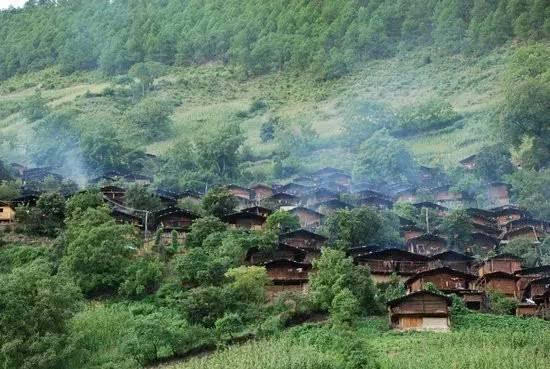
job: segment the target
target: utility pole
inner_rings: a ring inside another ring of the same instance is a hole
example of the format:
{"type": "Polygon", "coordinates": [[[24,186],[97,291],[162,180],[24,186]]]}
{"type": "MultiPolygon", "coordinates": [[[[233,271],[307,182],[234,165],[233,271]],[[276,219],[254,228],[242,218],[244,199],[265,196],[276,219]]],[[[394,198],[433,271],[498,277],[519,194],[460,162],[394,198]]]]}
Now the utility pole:
{"type": "Polygon", "coordinates": [[[428,208],[425,207],[424,210],[425,208],[426,215],[425,213],[426,217],[426,223],[427,233],[430,233],[429,221],[429,217],[428,208]]]}

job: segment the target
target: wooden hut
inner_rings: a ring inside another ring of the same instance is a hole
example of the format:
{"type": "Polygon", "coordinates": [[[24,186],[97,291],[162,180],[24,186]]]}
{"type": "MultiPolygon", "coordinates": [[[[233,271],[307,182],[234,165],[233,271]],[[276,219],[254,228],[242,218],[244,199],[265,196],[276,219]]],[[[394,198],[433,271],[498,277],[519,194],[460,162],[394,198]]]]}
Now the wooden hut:
{"type": "Polygon", "coordinates": [[[277,191],[279,193],[284,193],[299,197],[303,196],[307,193],[311,191],[313,189],[310,187],[291,182],[278,188],[277,191]]]}
{"type": "Polygon", "coordinates": [[[123,188],[118,186],[108,185],[109,186],[104,186],[100,188],[100,191],[104,197],[110,200],[119,204],[123,204],[124,202],[124,198],[126,193],[126,189],[123,188]]]}
{"type": "Polygon", "coordinates": [[[8,202],[0,201],[0,224],[10,224],[14,222],[15,220],[15,209],[12,204],[8,202]]]}
{"type": "Polygon", "coordinates": [[[289,194],[280,192],[282,193],[276,193],[270,197],[266,198],[261,201],[261,205],[265,207],[276,209],[286,206],[297,206],[301,203],[299,197],[289,194]]]}
{"type": "Polygon", "coordinates": [[[414,238],[418,237],[426,233],[426,230],[413,224],[409,225],[405,225],[400,227],[400,235],[407,241],[414,238]]]}
{"type": "Polygon", "coordinates": [[[481,277],[486,274],[498,272],[502,272],[512,274],[522,269],[522,259],[514,254],[507,253],[503,253],[490,258],[482,262],[479,268],[479,276],[481,277]]]}
{"type": "Polygon", "coordinates": [[[384,210],[391,209],[393,206],[393,202],[387,198],[375,196],[369,196],[360,199],[357,201],[357,205],[360,206],[366,206],[371,207],[377,209],[384,210]]]}
{"type": "Polygon", "coordinates": [[[269,297],[272,298],[278,294],[286,291],[303,293],[307,292],[309,277],[309,273],[312,267],[311,263],[303,263],[284,259],[270,261],[264,264],[268,276],[272,283],[268,288],[269,297]]]}
{"type": "Polygon", "coordinates": [[[498,227],[502,227],[511,221],[520,219],[525,218],[530,218],[529,213],[521,209],[516,206],[510,205],[506,205],[491,209],[492,213],[493,213],[498,227]]]}
{"type": "Polygon", "coordinates": [[[472,223],[481,225],[486,226],[496,227],[496,223],[494,219],[494,214],[491,212],[486,210],[475,208],[469,208],[465,211],[470,217],[472,223]]]}
{"type": "Polygon", "coordinates": [[[446,267],[465,273],[472,273],[472,266],[475,260],[475,259],[471,257],[451,250],[448,250],[443,252],[435,254],[430,257],[430,261],[429,265],[431,269],[432,268],[446,267]]]}
{"type": "Polygon", "coordinates": [[[422,255],[408,252],[400,249],[390,248],[359,256],[354,259],[355,263],[361,265],[367,265],[370,269],[372,278],[377,283],[388,282],[393,273],[397,274],[402,280],[406,280],[411,276],[423,270],[427,269],[430,259],[429,257],[422,255]]]}
{"type": "Polygon", "coordinates": [[[522,269],[515,272],[514,274],[520,278],[517,282],[517,288],[520,296],[524,296],[524,292],[528,284],[532,281],[542,278],[546,277],[550,277],[550,265],[546,265],[542,266],[522,269]]]}
{"type": "Polygon", "coordinates": [[[501,182],[492,182],[487,185],[487,198],[489,202],[497,206],[507,205],[510,203],[509,190],[511,186],[509,184],[501,182]]]}
{"type": "Polygon", "coordinates": [[[460,192],[451,191],[449,185],[441,186],[430,190],[431,194],[432,193],[436,203],[447,206],[454,207],[458,206],[463,204],[466,199],[464,194],[460,192]]]}
{"type": "Polygon", "coordinates": [[[543,239],[545,235],[536,228],[532,226],[524,226],[524,227],[513,229],[504,233],[501,237],[501,243],[505,244],[515,239],[528,239],[535,243],[539,243],[541,239],[543,239]]]}
{"type": "Polygon", "coordinates": [[[240,228],[252,230],[261,230],[263,227],[266,220],[265,217],[254,213],[244,212],[238,212],[223,217],[222,220],[230,225],[231,228],[240,228]]]}
{"type": "Polygon", "coordinates": [[[140,214],[131,211],[122,207],[115,207],[111,209],[111,214],[117,223],[122,224],[129,224],[141,229],[144,229],[145,224],[144,217],[140,214]]]}
{"type": "Polygon", "coordinates": [[[543,295],[536,298],[534,302],[538,305],[536,316],[547,320],[550,320],[550,289],[543,294],[543,295]]]}
{"type": "Polygon", "coordinates": [[[390,324],[393,329],[406,331],[413,330],[447,331],[450,329],[449,310],[451,303],[451,299],[445,296],[427,291],[418,291],[396,299],[387,302],[390,324]]]}
{"type": "Polygon", "coordinates": [[[414,292],[424,290],[427,283],[431,283],[440,290],[446,293],[453,293],[460,290],[474,290],[474,283],[477,279],[477,277],[471,274],[452,269],[448,267],[441,267],[435,269],[425,270],[414,275],[405,282],[409,292],[414,292]]]}
{"type": "Polygon", "coordinates": [[[393,196],[393,202],[396,203],[401,202],[408,203],[412,203],[410,204],[417,202],[418,198],[416,193],[417,189],[415,188],[406,188],[408,189],[403,189],[395,192],[393,196]]]}
{"type": "Polygon", "coordinates": [[[443,252],[447,249],[447,243],[446,239],[437,235],[430,233],[425,233],[425,234],[412,238],[407,241],[407,248],[409,252],[429,256],[443,252]]]}
{"type": "Polygon", "coordinates": [[[521,298],[526,299],[534,300],[545,294],[550,288],[550,277],[544,277],[542,278],[536,279],[529,282],[524,289],[521,298]]]}
{"type": "Polygon", "coordinates": [[[306,257],[306,253],[304,250],[288,245],[281,243],[279,243],[277,247],[273,250],[261,250],[256,247],[251,248],[247,253],[245,259],[248,264],[253,265],[262,265],[270,261],[275,260],[290,260],[299,262],[303,262],[306,257]]]}
{"type": "Polygon", "coordinates": [[[281,242],[301,249],[308,250],[318,250],[320,251],[322,247],[327,240],[327,238],[323,236],[304,229],[300,229],[294,231],[282,234],[279,237],[281,242]]]}
{"type": "Polygon", "coordinates": [[[153,217],[157,228],[160,227],[166,232],[170,232],[175,231],[185,233],[189,231],[193,221],[199,217],[199,216],[187,210],[181,208],[175,207],[169,207],[164,209],[157,211],[153,213],[153,217]]]}
{"type": "Polygon", "coordinates": [[[256,214],[262,216],[266,218],[273,213],[273,210],[270,209],[265,207],[259,206],[255,206],[247,208],[246,208],[241,211],[244,212],[256,214]]]}
{"type": "Polygon", "coordinates": [[[459,161],[460,164],[466,169],[471,170],[475,169],[476,165],[476,162],[477,154],[473,154],[459,161]]]}
{"type": "Polygon", "coordinates": [[[495,250],[499,244],[499,240],[495,237],[483,232],[473,232],[471,235],[471,239],[468,245],[465,246],[465,250],[468,254],[473,255],[477,255],[486,256],[490,252],[495,250]]]}
{"type": "Polygon", "coordinates": [[[493,291],[501,293],[508,297],[513,298],[519,298],[516,283],[519,277],[505,272],[498,271],[496,272],[488,273],[479,278],[476,284],[477,288],[484,291],[488,292],[493,291]]]}
{"type": "Polygon", "coordinates": [[[350,210],[355,207],[343,201],[335,199],[336,200],[330,200],[322,202],[312,205],[312,209],[313,209],[320,213],[325,215],[329,215],[339,210],[350,210]]]}
{"type": "Polygon", "coordinates": [[[255,184],[257,185],[253,185],[250,189],[252,195],[252,199],[258,201],[260,201],[273,195],[273,191],[272,187],[264,184],[255,184]]]}
{"type": "Polygon", "coordinates": [[[339,200],[339,195],[337,192],[331,191],[325,188],[318,188],[301,196],[301,202],[307,206],[312,206],[316,204],[334,200],[337,201],[339,200]]]}
{"type": "Polygon", "coordinates": [[[314,229],[318,228],[321,224],[324,215],[308,208],[299,206],[293,208],[288,211],[298,217],[301,228],[310,229],[314,229]]]}
{"type": "Polygon", "coordinates": [[[247,188],[237,185],[233,184],[229,184],[231,185],[226,186],[226,190],[232,195],[237,198],[243,198],[241,199],[251,200],[251,190],[247,188]]]}

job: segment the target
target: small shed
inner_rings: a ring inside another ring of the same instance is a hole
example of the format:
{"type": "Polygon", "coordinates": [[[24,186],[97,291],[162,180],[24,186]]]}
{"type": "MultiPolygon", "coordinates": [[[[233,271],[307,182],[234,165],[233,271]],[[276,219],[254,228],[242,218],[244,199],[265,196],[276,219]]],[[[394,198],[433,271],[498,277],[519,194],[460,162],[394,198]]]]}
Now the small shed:
{"type": "Polygon", "coordinates": [[[301,249],[310,250],[320,250],[327,240],[325,236],[303,229],[299,229],[294,231],[285,233],[280,235],[280,241],[284,243],[301,249]]]}
{"type": "Polygon", "coordinates": [[[512,274],[522,269],[522,259],[514,254],[508,253],[502,253],[486,260],[480,265],[479,270],[479,276],[481,277],[486,274],[497,272],[502,272],[512,274]]]}
{"type": "Polygon", "coordinates": [[[449,306],[451,306],[451,299],[445,296],[427,291],[418,291],[396,299],[387,302],[390,324],[393,329],[406,331],[411,330],[447,331],[450,329],[449,310],[449,306]]]}
{"type": "Polygon", "coordinates": [[[485,274],[479,278],[476,284],[477,288],[487,292],[492,291],[499,292],[511,298],[518,298],[518,294],[517,290],[516,283],[519,278],[515,275],[503,272],[498,271],[491,273],[485,274]]]}
{"type": "Polygon", "coordinates": [[[446,251],[447,247],[447,243],[446,239],[440,236],[430,233],[425,233],[425,234],[412,238],[407,241],[407,247],[409,252],[414,253],[430,256],[436,254],[446,251]]]}
{"type": "Polygon", "coordinates": [[[266,218],[260,215],[254,213],[244,212],[238,212],[226,216],[221,219],[227,223],[233,228],[241,228],[253,230],[259,230],[263,228],[266,218]]]}
{"type": "Polygon", "coordinates": [[[474,283],[477,279],[477,277],[473,275],[452,269],[448,267],[439,267],[441,268],[431,269],[417,273],[406,281],[406,285],[410,293],[425,289],[427,283],[431,283],[438,289],[447,293],[451,293],[462,290],[472,290],[474,287],[474,283]]]}
{"type": "Polygon", "coordinates": [[[8,202],[0,201],[0,224],[10,224],[14,222],[15,220],[15,209],[12,204],[8,202]]]}

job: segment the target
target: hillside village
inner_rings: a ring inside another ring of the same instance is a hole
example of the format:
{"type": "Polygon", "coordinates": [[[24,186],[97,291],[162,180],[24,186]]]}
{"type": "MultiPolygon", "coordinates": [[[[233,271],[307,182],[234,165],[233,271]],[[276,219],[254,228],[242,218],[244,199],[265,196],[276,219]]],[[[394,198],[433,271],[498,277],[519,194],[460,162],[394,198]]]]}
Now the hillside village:
{"type": "MultiPolygon", "coordinates": [[[[465,194],[450,191],[451,184],[432,186],[446,182],[437,168],[421,167],[421,182],[417,188],[396,184],[389,184],[383,188],[367,183],[354,183],[349,173],[339,169],[326,167],[306,175],[301,175],[284,184],[253,184],[248,187],[230,184],[223,187],[235,200],[233,211],[220,218],[231,228],[250,231],[261,231],[265,226],[267,218],[276,211],[284,211],[295,216],[300,228],[280,231],[278,246],[267,251],[252,246],[247,252],[243,264],[264,267],[270,280],[267,292],[271,301],[284,292],[307,293],[310,273],[314,272],[313,264],[327,244],[328,238],[322,231],[325,218],[336,212],[366,207],[380,211],[390,211],[396,204],[411,204],[427,222],[422,226],[403,216],[398,216],[400,241],[389,244],[363,244],[349,248],[346,252],[356,265],[368,267],[372,278],[376,284],[390,283],[394,277],[405,284],[407,294],[387,302],[390,325],[397,330],[450,330],[449,315],[450,295],[458,295],[468,309],[484,312],[489,309],[488,293],[498,293],[517,302],[514,313],[520,317],[535,317],[550,319],[550,265],[523,266],[522,257],[501,251],[504,246],[515,239],[528,239],[535,251],[550,234],[550,222],[534,218],[528,211],[511,203],[509,193],[510,185],[501,182],[487,183],[485,197],[494,207],[483,209],[469,206],[476,201],[465,194]],[[457,250],[436,226],[430,226],[430,216],[445,218],[455,209],[464,209],[473,228],[467,243],[457,250]]],[[[158,188],[152,190],[153,178],[142,174],[109,172],[91,181],[90,188],[98,188],[117,223],[133,225],[140,233],[146,248],[156,243],[168,244],[176,238],[184,246],[180,252],[184,252],[187,235],[196,219],[202,216],[180,204],[200,206],[204,194],[192,190],[178,193],[158,188]],[[159,199],[163,209],[150,211],[128,207],[125,198],[128,186],[149,187],[150,195],[159,199]]],[[[0,202],[1,229],[15,231],[18,227],[18,212],[35,206],[41,194],[40,183],[50,180],[64,181],[52,168],[27,168],[19,164],[11,163],[12,174],[23,183],[21,195],[9,201],[0,202]]],[[[467,170],[474,170],[475,163],[473,155],[459,162],[467,170]]],[[[73,194],[69,191],[63,194],[69,199],[73,194]]]]}

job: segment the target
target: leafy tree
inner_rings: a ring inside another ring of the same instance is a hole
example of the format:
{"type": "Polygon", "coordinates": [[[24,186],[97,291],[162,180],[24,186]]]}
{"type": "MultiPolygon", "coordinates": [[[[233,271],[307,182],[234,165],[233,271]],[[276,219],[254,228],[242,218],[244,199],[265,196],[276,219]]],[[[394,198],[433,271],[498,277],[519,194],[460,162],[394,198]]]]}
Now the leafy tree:
{"type": "Polygon", "coordinates": [[[162,275],[163,266],[159,260],[151,257],[142,257],[129,264],[126,270],[126,280],[120,285],[119,292],[122,296],[132,298],[139,298],[152,293],[158,288],[162,275]]]}
{"type": "Polygon", "coordinates": [[[221,221],[217,218],[212,216],[208,216],[195,220],[192,225],[186,241],[186,246],[190,248],[201,247],[203,243],[210,235],[220,233],[226,231],[227,225],[221,221]]]}
{"type": "Polygon", "coordinates": [[[224,188],[223,187],[219,187],[210,190],[202,199],[202,206],[205,212],[210,215],[220,218],[224,216],[228,215],[234,212],[237,205],[237,201],[235,197],[224,188]]]}
{"type": "Polygon", "coordinates": [[[266,230],[278,233],[283,233],[293,231],[299,229],[300,225],[298,217],[295,215],[286,211],[278,210],[273,213],[267,217],[265,225],[266,230]]]}
{"type": "Polygon", "coordinates": [[[25,118],[32,122],[44,118],[49,112],[49,108],[48,108],[46,99],[43,98],[41,92],[37,89],[34,94],[26,98],[23,104],[22,109],[22,113],[25,118]]]}
{"type": "Polygon", "coordinates": [[[67,224],[65,253],[61,262],[61,269],[63,273],[73,278],[85,294],[90,295],[116,291],[126,278],[126,269],[130,264],[130,258],[137,248],[138,243],[133,226],[117,224],[109,215],[109,211],[104,208],[89,208],[79,217],[69,220],[67,224]]]}
{"type": "Polygon", "coordinates": [[[265,292],[265,288],[270,282],[265,268],[256,266],[239,266],[241,267],[229,269],[225,275],[233,281],[229,285],[238,301],[244,302],[257,303],[257,304],[265,302],[266,298],[265,292]]]}
{"type": "Polygon", "coordinates": [[[185,319],[192,324],[200,324],[206,327],[210,328],[214,327],[216,321],[223,316],[227,309],[234,301],[232,297],[223,288],[211,286],[212,287],[204,287],[194,288],[188,291],[178,305],[185,319]]]}
{"type": "Polygon", "coordinates": [[[494,314],[503,315],[509,315],[514,314],[517,304],[516,300],[508,297],[501,293],[495,291],[491,291],[493,292],[488,293],[489,301],[489,312],[494,314]]]}
{"type": "Polygon", "coordinates": [[[382,184],[386,182],[400,182],[407,181],[410,183],[415,183],[417,176],[417,166],[412,156],[406,147],[398,140],[390,136],[387,130],[380,130],[362,143],[360,147],[354,164],[353,175],[357,180],[368,180],[373,182],[382,184]]]}
{"type": "Polygon", "coordinates": [[[71,368],[75,352],[68,339],[68,321],[77,311],[82,299],[80,291],[72,282],[58,275],[52,275],[52,266],[39,259],[24,266],[15,269],[10,273],[0,275],[0,305],[2,309],[0,316],[0,348],[2,352],[0,363],[3,368],[46,369],[71,368]]]}
{"type": "Polygon", "coordinates": [[[241,317],[236,313],[226,313],[222,318],[216,320],[215,325],[216,331],[218,338],[227,338],[232,339],[234,334],[241,331],[243,328],[243,323],[241,317]]]}
{"type": "Polygon", "coordinates": [[[263,143],[271,141],[275,138],[275,136],[276,131],[280,125],[280,122],[278,117],[274,117],[262,123],[260,130],[260,138],[263,143]]]}
{"type": "Polygon", "coordinates": [[[451,248],[460,252],[464,252],[465,248],[471,240],[471,234],[474,230],[471,221],[470,217],[466,211],[462,210],[454,210],[448,216],[443,219],[441,226],[442,232],[448,237],[449,245],[451,248]]]}
{"type": "Polygon", "coordinates": [[[174,263],[174,268],[176,275],[184,285],[192,287],[214,285],[219,285],[223,282],[225,274],[228,268],[229,261],[222,258],[218,258],[212,253],[202,248],[192,248],[189,252],[176,257],[174,263]]]}
{"type": "Polygon", "coordinates": [[[379,129],[390,127],[397,118],[393,112],[387,107],[378,102],[364,101],[357,101],[352,103],[350,108],[344,118],[343,127],[343,137],[345,141],[352,149],[356,149],[379,129]]]}
{"type": "Polygon", "coordinates": [[[550,112],[550,53],[547,48],[539,45],[534,45],[528,47],[520,48],[514,55],[510,63],[505,85],[505,98],[500,108],[501,113],[500,126],[511,144],[518,150],[522,143],[526,143],[522,155],[523,167],[538,169],[546,167],[550,161],[550,144],[548,138],[550,134],[548,120],[550,112]]]}
{"type": "Polygon", "coordinates": [[[330,244],[334,245],[339,248],[344,249],[360,246],[374,242],[380,236],[380,232],[383,225],[383,221],[379,215],[373,210],[366,207],[349,210],[340,210],[333,213],[327,217],[323,226],[323,231],[328,234],[330,244]]]}
{"type": "Polygon", "coordinates": [[[17,182],[13,181],[0,181],[0,199],[4,200],[4,201],[8,200],[12,200],[20,195],[20,191],[19,189],[20,187],[17,182]]]}
{"type": "Polygon", "coordinates": [[[145,210],[152,211],[158,210],[162,208],[162,204],[159,198],[155,196],[148,190],[147,186],[137,184],[129,187],[125,195],[125,202],[128,207],[135,209],[145,210]]]}
{"type": "Polygon", "coordinates": [[[412,135],[424,132],[443,128],[453,123],[459,119],[460,115],[455,112],[451,104],[445,100],[437,99],[433,99],[419,105],[406,108],[399,112],[396,126],[393,130],[394,134],[403,135],[412,135]]]}
{"type": "Polygon", "coordinates": [[[65,211],[65,201],[64,197],[57,193],[46,193],[41,195],[37,202],[36,207],[24,206],[16,208],[16,217],[20,227],[27,233],[31,234],[51,237],[55,237],[61,232],[64,227],[65,211]]]}
{"type": "Polygon", "coordinates": [[[171,103],[152,98],[145,98],[129,109],[125,114],[125,122],[129,130],[130,137],[138,141],[148,143],[164,139],[168,137],[172,129],[172,121],[170,117],[173,111],[173,107],[171,103]]]}
{"type": "Polygon", "coordinates": [[[370,313],[375,313],[379,308],[375,300],[376,290],[370,275],[370,271],[366,268],[354,265],[352,259],[346,257],[343,251],[327,249],[323,249],[321,257],[317,259],[313,262],[314,271],[310,277],[310,292],[312,299],[319,308],[323,310],[328,311],[332,306],[334,298],[342,291],[346,289],[352,292],[355,297],[359,302],[362,309],[370,313]]]}
{"type": "Polygon", "coordinates": [[[477,176],[482,179],[489,182],[501,181],[505,175],[511,174],[514,170],[514,167],[511,161],[511,155],[502,144],[497,144],[499,145],[487,146],[481,149],[476,156],[475,163],[475,171],[477,176]]]}
{"type": "Polygon", "coordinates": [[[100,190],[90,189],[85,191],[78,193],[72,196],[66,203],[66,210],[67,218],[71,219],[80,217],[83,212],[90,208],[101,208],[105,206],[100,190]]]}
{"type": "Polygon", "coordinates": [[[342,326],[351,325],[354,321],[359,315],[360,311],[360,305],[358,300],[350,290],[346,288],[344,288],[336,295],[332,301],[331,307],[329,311],[330,312],[332,321],[337,325],[342,326]]]}
{"type": "Polygon", "coordinates": [[[541,259],[536,246],[531,239],[525,238],[517,238],[519,239],[514,239],[502,247],[502,253],[510,253],[522,258],[523,260],[523,265],[526,267],[533,267],[540,263],[541,259]]]}
{"type": "Polygon", "coordinates": [[[512,200],[519,205],[529,210],[535,216],[541,219],[550,219],[550,169],[545,169],[540,171],[530,170],[524,170],[518,171],[507,177],[508,182],[512,185],[512,200]]]}

